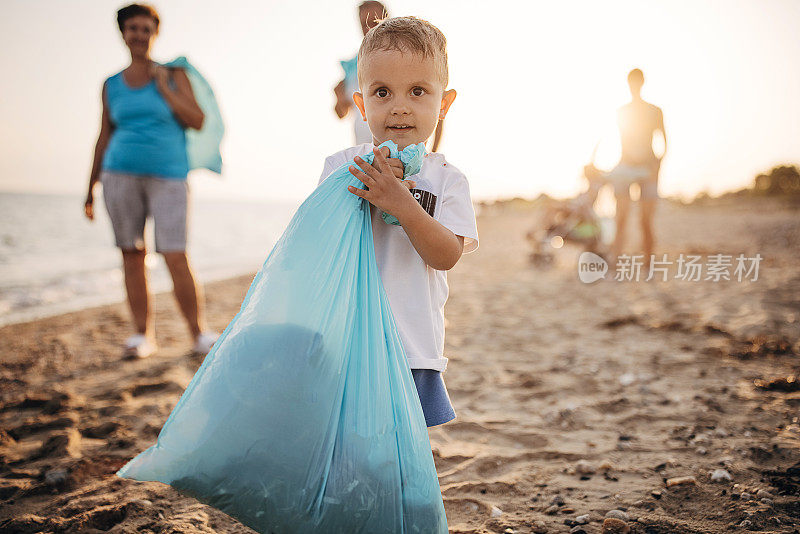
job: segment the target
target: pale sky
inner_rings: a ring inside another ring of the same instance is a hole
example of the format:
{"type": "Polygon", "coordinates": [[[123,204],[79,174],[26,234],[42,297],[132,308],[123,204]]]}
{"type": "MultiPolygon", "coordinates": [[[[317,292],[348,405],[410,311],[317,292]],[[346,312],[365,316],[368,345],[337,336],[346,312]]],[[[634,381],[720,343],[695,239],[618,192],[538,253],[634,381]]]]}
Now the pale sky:
{"type": "MultiPolygon", "coordinates": [[[[580,172],[598,141],[613,147],[615,109],[627,101],[626,73],[635,66],[645,71],[643,98],[663,108],[670,149],[662,167],[660,190],[665,195],[692,196],[703,189],[715,193],[748,185],[755,175],[777,164],[800,161],[800,40],[796,35],[800,3],[792,0],[713,1],[634,1],[488,2],[406,0],[387,2],[391,15],[415,15],[436,24],[447,36],[451,85],[459,94],[447,118],[441,152],[468,177],[474,200],[547,194],[565,198],[581,188],[580,172]]],[[[163,21],[151,55],[160,62],[185,54],[207,77],[218,95],[227,129],[223,148],[224,178],[200,170],[189,175],[193,194],[201,197],[301,201],[315,188],[325,156],[352,145],[351,123],[334,117],[332,88],[342,76],[339,60],[353,57],[360,42],[355,1],[274,2],[234,0],[228,3],[193,0],[154,1],[163,21]]],[[[96,0],[5,0],[0,25],[0,117],[0,190],[85,194],[100,117],[100,93],[103,79],[127,67],[130,57],[115,23],[115,10],[127,4],[96,0]]]]}

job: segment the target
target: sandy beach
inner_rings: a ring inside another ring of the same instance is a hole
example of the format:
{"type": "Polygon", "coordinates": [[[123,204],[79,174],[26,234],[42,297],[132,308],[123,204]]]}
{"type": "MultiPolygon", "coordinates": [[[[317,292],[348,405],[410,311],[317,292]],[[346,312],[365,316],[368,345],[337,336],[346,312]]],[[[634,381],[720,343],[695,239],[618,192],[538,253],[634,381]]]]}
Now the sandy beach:
{"type": "MultiPolygon", "coordinates": [[[[464,257],[449,274],[450,296],[447,306],[446,356],[450,359],[445,378],[458,419],[431,431],[432,446],[451,533],[645,533],[800,532],[800,386],[789,378],[800,374],[800,210],[774,199],[717,200],[687,205],[661,200],[656,217],[657,252],[675,261],[680,254],[763,256],[757,280],[615,282],[582,283],[577,276],[575,251],[561,250],[555,265],[541,269],[530,265],[525,233],[536,221],[537,207],[522,200],[483,205],[478,218],[480,249],[464,257]]],[[[171,294],[156,297],[156,331],[161,350],[153,358],[137,361],[120,360],[119,344],[130,331],[127,306],[123,303],[0,328],[0,532],[227,533],[253,532],[227,516],[159,483],[140,483],[117,478],[113,472],[150,445],[202,360],[189,355],[189,337],[171,294]]],[[[221,331],[236,314],[252,275],[206,285],[209,326],[221,331]]],[[[639,242],[633,218],[630,239],[639,242]]]]}

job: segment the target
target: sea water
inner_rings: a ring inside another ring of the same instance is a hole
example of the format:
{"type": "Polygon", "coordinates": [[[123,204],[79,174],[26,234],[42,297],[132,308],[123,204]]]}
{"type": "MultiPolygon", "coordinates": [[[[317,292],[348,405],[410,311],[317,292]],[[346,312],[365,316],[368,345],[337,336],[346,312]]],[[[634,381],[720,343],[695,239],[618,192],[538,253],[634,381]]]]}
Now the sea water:
{"type": "MultiPolygon", "coordinates": [[[[95,203],[95,220],[90,222],[83,214],[84,197],[75,195],[48,195],[21,193],[0,193],[0,325],[24,321],[97,305],[125,301],[125,294],[121,255],[114,243],[113,231],[101,198],[95,203]]],[[[300,203],[218,201],[192,198],[190,202],[188,252],[191,264],[200,283],[256,272],[300,203]]],[[[149,254],[146,259],[151,292],[171,291],[171,279],[162,257],[155,253],[152,220],[146,226],[145,239],[149,254]]]]}

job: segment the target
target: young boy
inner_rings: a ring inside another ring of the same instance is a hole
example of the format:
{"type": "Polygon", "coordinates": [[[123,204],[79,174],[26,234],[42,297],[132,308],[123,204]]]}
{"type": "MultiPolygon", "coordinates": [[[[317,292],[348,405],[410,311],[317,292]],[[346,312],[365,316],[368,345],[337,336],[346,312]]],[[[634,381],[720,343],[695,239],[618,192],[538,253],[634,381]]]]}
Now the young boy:
{"type": "Polygon", "coordinates": [[[372,219],[374,246],[379,270],[412,372],[428,427],[444,424],[456,417],[442,378],[448,359],[444,357],[444,307],[448,294],[446,271],[452,268],[461,256],[478,248],[478,232],[468,184],[464,175],[439,153],[427,153],[420,172],[412,180],[398,181],[399,160],[387,160],[388,150],[374,148],[387,140],[393,140],[401,150],[409,145],[427,141],[457,96],[455,90],[447,90],[448,74],[445,36],[429,22],[411,16],[385,19],[367,33],[358,52],[358,78],[360,90],[352,95],[361,116],[368,124],[374,141],[338,152],[326,159],[320,183],[340,166],[353,158],[359,167],[350,166],[350,172],[368,186],[368,190],[350,187],[352,193],[369,201],[372,219]],[[383,211],[395,216],[401,225],[387,224],[380,216],[383,211]],[[372,166],[358,157],[372,151],[376,154],[372,166]]]}

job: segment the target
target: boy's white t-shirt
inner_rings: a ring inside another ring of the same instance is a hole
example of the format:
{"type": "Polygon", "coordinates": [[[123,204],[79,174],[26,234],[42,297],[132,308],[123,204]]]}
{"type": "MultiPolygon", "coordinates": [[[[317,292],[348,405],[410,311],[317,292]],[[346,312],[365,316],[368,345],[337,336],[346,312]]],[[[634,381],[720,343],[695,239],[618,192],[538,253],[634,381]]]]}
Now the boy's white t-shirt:
{"type": "MultiPolygon", "coordinates": [[[[412,369],[431,369],[444,372],[448,360],[444,355],[444,306],[449,293],[446,271],[437,270],[427,265],[413,246],[402,226],[387,224],[381,217],[381,210],[370,203],[373,232],[373,239],[377,264],[407,358],[412,369]]],[[[479,243],[475,214],[466,177],[439,153],[427,153],[424,159],[421,171],[412,177],[417,186],[411,192],[429,215],[457,235],[464,237],[463,254],[477,250],[479,243]]],[[[319,184],[338,168],[354,158],[372,152],[375,144],[365,143],[336,153],[326,158],[319,184]]]]}

